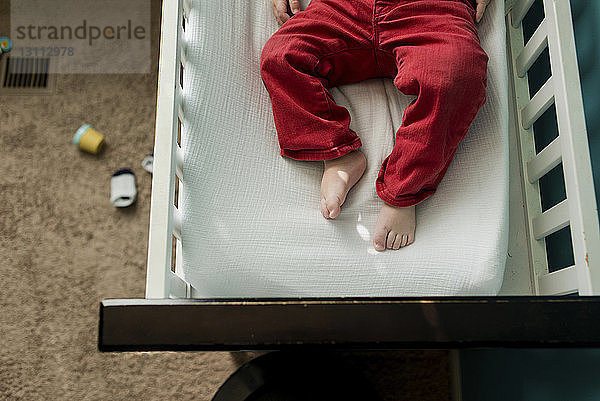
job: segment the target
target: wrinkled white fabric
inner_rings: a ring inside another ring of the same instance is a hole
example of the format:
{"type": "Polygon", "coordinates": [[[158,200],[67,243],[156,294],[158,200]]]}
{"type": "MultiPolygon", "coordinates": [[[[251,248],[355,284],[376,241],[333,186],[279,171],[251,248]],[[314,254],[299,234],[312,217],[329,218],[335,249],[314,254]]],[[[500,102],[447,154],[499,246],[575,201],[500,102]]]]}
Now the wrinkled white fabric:
{"type": "Polygon", "coordinates": [[[373,229],[382,203],[375,191],[375,180],[381,164],[393,147],[395,132],[401,122],[403,110],[413,98],[400,93],[389,79],[376,79],[331,90],[337,103],[348,108],[351,115],[351,127],[361,138],[368,165],[363,178],[350,192],[337,220],[324,220],[319,211],[322,162],[295,161],[280,156],[269,98],[260,77],[259,64],[261,51],[266,41],[278,28],[268,0],[193,0],[184,35],[189,52],[184,74],[182,146],[184,150],[184,191],[181,200],[182,216],[183,276],[204,297],[280,297],[496,295],[501,287],[508,245],[508,88],[503,1],[492,1],[478,26],[481,43],[489,56],[487,102],[478,114],[436,193],[417,206],[416,243],[396,251],[376,252],[372,245],[373,229]]]}

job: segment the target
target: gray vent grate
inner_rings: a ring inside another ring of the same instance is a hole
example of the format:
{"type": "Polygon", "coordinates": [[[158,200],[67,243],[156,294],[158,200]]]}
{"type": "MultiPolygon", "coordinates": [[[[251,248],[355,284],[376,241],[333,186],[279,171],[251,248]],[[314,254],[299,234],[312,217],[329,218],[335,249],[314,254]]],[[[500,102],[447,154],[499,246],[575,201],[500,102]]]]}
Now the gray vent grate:
{"type": "Polygon", "coordinates": [[[2,82],[3,88],[46,88],[48,84],[49,69],[50,63],[50,58],[33,58],[11,57],[7,57],[5,72],[2,82]]]}
{"type": "Polygon", "coordinates": [[[54,75],[49,73],[50,69],[51,58],[19,57],[11,57],[6,55],[0,59],[0,95],[51,95],[54,91],[54,75]]]}

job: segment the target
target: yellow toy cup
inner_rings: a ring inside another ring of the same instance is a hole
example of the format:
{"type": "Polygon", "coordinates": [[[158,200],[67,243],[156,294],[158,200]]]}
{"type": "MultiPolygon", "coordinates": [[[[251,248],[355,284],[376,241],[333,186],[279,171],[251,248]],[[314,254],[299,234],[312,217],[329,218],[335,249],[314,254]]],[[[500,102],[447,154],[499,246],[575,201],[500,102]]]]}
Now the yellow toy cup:
{"type": "Polygon", "coordinates": [[[72,142],[82,150],[94,154],[98,154],[102,148],[104,144],[104,136],[97,131],[88,124],[84,124],[77,130],[75,134],[72,142]]]}

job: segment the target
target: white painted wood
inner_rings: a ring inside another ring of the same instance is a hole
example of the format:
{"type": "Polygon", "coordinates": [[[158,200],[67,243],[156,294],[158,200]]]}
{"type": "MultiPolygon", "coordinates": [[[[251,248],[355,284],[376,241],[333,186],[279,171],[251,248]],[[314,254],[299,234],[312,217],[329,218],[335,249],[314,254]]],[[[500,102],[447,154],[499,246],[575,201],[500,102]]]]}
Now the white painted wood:
{"type": "Polygon", "coordinates": [[[182,4],[183,10],[183,14],[185,19],[186,17],[186,20],[188,16],[192,6],[192,0],[183,0],[182,4]]]}
{"type": "MultiPolygon", "coordinates": [[[[176,94],[175,101],[177,109],[177,117],[181,122],[183,126],[184,123],[184,106],[183,91],[179,83],[176,86],[176,94]]],[[[180,71],[178,67],[177,77],[178,83],[179,81],[180,71]]],[[[179,62],[178,65],[179,67],[179,62]]]]}
{"type": "Polygon", "coordinates": [[[539,295],[564,295],[576,292],[579,288],[579,281],[575,266],[571,266],[554,272],[541,275],[538,279],[539,295]]]}
{"type": "MultiPolygon", "coordinates": [[[[530,268],[530,259],[528,243],[528,228],[526,224],[524,205],[524,195],[522,184],[524,179],[521,164],[519,146],[519,127],[513,79],[509,79],[508,87],[509,127],[509,229],[507,256],[503,281],[499,295],[509,296],[514,295],[534,295],[533,273],[530,268]]],[[[507,60],[509,77],[513,75],[508,32],[507,35],[507,60]]]]}
{"type": "Polygon", "coordinates": [[[188,298],[188,284],[182,279],[178,275],[171,271],[170,270],[168,275],[169,279],[169,283],[170,289],[169,298],[188,298]]]}
{"type": "MultiPolygon", "coordinates": [[[[533,295],[539,295],[538,277],[548,272],[547,256],[544,241],[536,240],[531,222],[534,217],[541,215],[541,202],[538,181],[530,182],[526,179],[527,163],[535,157],[535,148],[533,130],[530,124],[526,129],[522,121],[522,113],[515,113],[518,118],[516,126],[516,132],[521,182],[522,191],[524,195],[523,212],[525,216],[524,221],[527,227],[525,241],[528,246],[530,272],[532,281],[533,295]]],[[[507,16],[507,32],[509,40],[508,52],[510,56],[509,71],[510,86],[514,89],[514,110],[522,110],[530,101],[527,77],[519,77],[516,73],[516,58],[523,51],[524,43],[522,28],[518,23],[516,28],[509,22],[513,18],[514,6],[512,10],[507,16]]]]}
{"type": "Polygon", "coordinates": [[[179,240],[181,240],[182,220],[182,217],[180,212],[178,208],[177,208],[173,205],[171,210],[172,210],[173,215],[172,219],[173,223],[173,235],[179,240]]]}
{"type": "MultiPolygon", "coordinates": [[[[172,284],[170,297],[186,298],[190,296],[190,285],[182,279],[183,273],[182,241],[180,238],[176,238],[175,261],[175,275],[178,280],[173,280],[172,279],[172,283],[175,281],[175,288],[172,284]]],[[[179,204],[181,204],[181,200],[183,196],[184,189],[183,186],[183,182],[179,181],[178,194],[179,204]]]]}
{"type": "Polygon", "coordinates": [[[534,235],[536,239],[540,240],[569,225],[569,208],[568,201],[566,199],[544,212],[539,216],[533,218],[532,223],[534,235]]]}
{"type": "MultiPolygon", "coordinates": [[[[179,179],[180,180],[183,180],[183,175],[184,157],[184,153],[182,149],[179,145],[176,145],[176,174],[179,179]]],[[[181,181],[180,181],[180,185],[181,185],[181,181]]]]}
{"type": "MultiPolygon", "coordinates": [[[[175,272],[181,276],[183,276],[183,272],[182,251],[182,244],[181,235],[179,239],[177,239],[176,260],[176,268],[175,272]]],[[[184,196],[184,183],[181,181],[179,181],[178,190],[178,204],[182,206],[182,200],[184,196]]],[[[183,228],[181,223],[179,228],[180,234],[182,234],[182,230],[183,228]]],[[[178,219],[182,220],[182,216],[180,213],[178,219]]]]}
{"type": "Polygon", "coordinates": [[[520,26],[523,19],[531,7],[535,0],[515,0],[512,4],[512,9],[510,14],[511,16],[511,24],[514,29],[520,26]]]}
{"type": "Polygon", "coordinates": [[[519,77],[524,77],[527,72],[542,52],[547,46],[547,38],[546,21],[544,19],[532,36],[516,59],[516,70],[519,77]]]}
{"type": "Polygon", "coordinates": [[[553,79],[551,76],[526,105],[521,110],[521,119],[524,129],[528,129],[532,127],[533,123],[551,106],[554,101],[555,94],[554,90],[553,79]]]}
{"type": "Polygon", "coordinates": [[[190,297],[193,298],[204,298],[207,296],[196,289],[196,288],[191,285],[190,286],[190,297]]]}
{"type": "Polygon", "coordinates": [[[533,183],[537,181],[543,176],[559,164],[562,160],[560,144],[561,140],[557,137],[531,160],[527,164],[527,178],[530,183],[533,183]]]}
{"type": "Polygon", "coordinates": [[[187,63],[187,47],[185,44],[185,42],[183,42],[180,46],[180,60],[183,66],[184,65],[187,63]]]}
{"type": "MultiPolygon", "coordinates": [[[[511,12],[513,7],[516,0],[505,0],[505,16],[508,16],[511,12]]],[[[510,22],[510,19],[507,19],[506,22],[507,27],[510,22]]]]}
{"type": "Polygon", "coordinates": [[[573,243],[573,251],[580,295],[600,295],[600,233],[595,195],[580,83],[570,6],[570,2],[565,0],[544,0],[544,10],[548,25],[548,46],[556,96],[556,110],[559,133],[561,141],[562,157],[566,194],[568,199],[571,235],[573,243]]]}
{"type": "Polygon", "coordinates": [[[186,37],[185,30],[184,30],[182,25],[180,25],[178,29],[179,29],[179,41],[180,51],[179,55],[181,63],[184,67],[187,63],[188,49],[188,43],[186,37]]]}
{"type": "Polygon", "coordinates": [[[148,257],[146,287],[146,298],[168,298],[171,286],[170,269],[172,258],[172,247],[173,215],[170,211],[174,201],[175,178],[175,152],[178,126],[177,115],[178,102],[176,102],[177,90],[179,86],[179,62],[178,29],[181,19],[180,5],[178,0],[163,0],[157,105],[152,189],[150,219],[148,257]]]}

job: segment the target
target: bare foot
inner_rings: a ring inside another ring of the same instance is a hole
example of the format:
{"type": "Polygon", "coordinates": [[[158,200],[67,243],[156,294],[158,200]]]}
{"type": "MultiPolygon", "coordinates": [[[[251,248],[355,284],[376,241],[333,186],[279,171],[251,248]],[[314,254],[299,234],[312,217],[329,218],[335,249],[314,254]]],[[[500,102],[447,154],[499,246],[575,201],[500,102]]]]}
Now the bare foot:
{"type": "Polygon", "coordinates": [[[384,203],[377,220],[374,235],[374,246],[377,251],[382,251],[387,248],[397,250],[401,247],[412,244],[414,242],[416,222],[415,211],[415,206],[405,207],[394,207],[384,203]]]}
{"type": "Polygon", "coordinates": [[[366,158],[363,153],[357,150],[335,159],[324,161],[325,165],[324,170],[321,187],[321,194],[320,209],[323,216],[327,219],[332,219],[337,217],[341,210],[341,206],[344,202],[348,192],[358,181],[364,173],[366,166],[366,158]]]}

